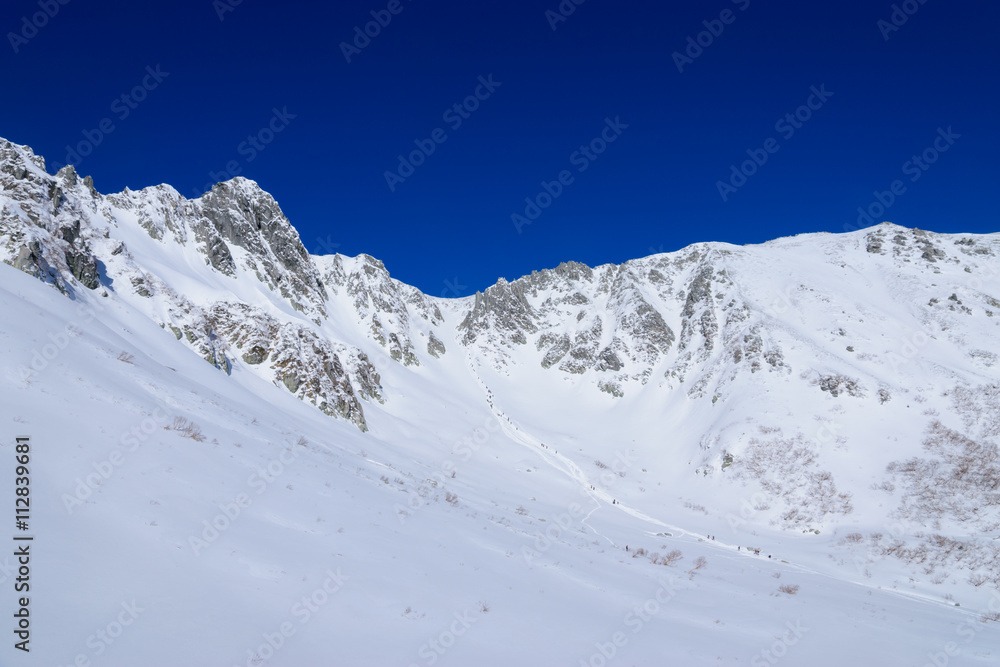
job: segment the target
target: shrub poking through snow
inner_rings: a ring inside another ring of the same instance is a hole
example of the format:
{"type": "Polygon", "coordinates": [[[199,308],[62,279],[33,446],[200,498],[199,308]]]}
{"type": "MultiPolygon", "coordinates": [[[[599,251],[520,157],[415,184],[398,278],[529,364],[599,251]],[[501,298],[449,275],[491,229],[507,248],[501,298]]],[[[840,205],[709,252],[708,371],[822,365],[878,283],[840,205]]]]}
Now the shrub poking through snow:
{"type": "Polygon", "coordinates": [[[165,427],[178,432],[183,437],[187,437],[198,442],[204,441],[205,437],[202,433],[201,428],[196,424],[182,417],[175,417],[170,426],[165,427]]]}

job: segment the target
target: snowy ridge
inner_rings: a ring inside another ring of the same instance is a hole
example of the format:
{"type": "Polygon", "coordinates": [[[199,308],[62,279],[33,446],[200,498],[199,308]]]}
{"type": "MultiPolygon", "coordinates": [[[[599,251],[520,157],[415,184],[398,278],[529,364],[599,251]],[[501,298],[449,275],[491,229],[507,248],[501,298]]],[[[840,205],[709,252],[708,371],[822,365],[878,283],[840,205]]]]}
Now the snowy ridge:
{"type": "Polygon", "coordinates": [[[37,619],[45,664],[71,664],[77,655],[115,665],[540,664],[773,664],[780,651],[789,664],[922,664],[941,654],[953,664],[994,664],[1000,642],[1000,388],[1000,235],[942,235],[888,224],[843,235],[810,234],[749,246],[705,243],[624,263],[592,267],[570,261],[461,299],[436,299],[394,279],[375,257],[310,256],[275,201],[253,182],[236,178],[191,201],[164,185],[104,196],[69,166],[52,176],[31,149],[0,140],[0,300],[8,321],[0,331],[7,433],[30,434],[36,446],[35,529],[50,545],[36,557],[46,580],[37,619]],[[145,612],[98,655],[96,634],[133,598],[145,612]],[[267,639],[287,621],[293,630],[276,649],[267,639]],[[251,501],[231,515],[241,493],[251,501]]]}

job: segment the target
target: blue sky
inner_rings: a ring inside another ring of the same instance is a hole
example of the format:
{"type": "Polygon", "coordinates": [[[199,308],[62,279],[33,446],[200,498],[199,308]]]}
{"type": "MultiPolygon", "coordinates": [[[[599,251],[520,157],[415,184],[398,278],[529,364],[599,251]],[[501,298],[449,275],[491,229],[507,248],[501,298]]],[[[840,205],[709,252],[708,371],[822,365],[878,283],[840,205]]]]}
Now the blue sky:
{"type": "Polygon", "coordinates": [[[201,0],[197,2],[91,3],[80,0],[7,0],[0,11],[0,136],[31,146],[53,167],[72,161],[103,193],[167,182],[189,197],[237,173],[253,179],[274,195],[312,252],[368,253],[383,260],[392,275],[433,295],[458,296],[564,261],[618,262],[703,241],[754,243],[797,233],[852,229],[871,219],[944,232],[997,232],[999,7],[991,2],[771,2],[748,0],[678,3],[583,1],[500,2],[201,0]]]}

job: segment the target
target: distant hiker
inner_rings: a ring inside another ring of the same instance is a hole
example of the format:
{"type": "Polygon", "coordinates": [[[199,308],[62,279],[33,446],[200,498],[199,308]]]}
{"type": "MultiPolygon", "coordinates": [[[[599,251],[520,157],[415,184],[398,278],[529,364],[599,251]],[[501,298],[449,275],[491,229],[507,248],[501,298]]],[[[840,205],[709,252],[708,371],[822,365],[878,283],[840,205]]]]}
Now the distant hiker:
{"type": "Polygon", "coordinates": [[[626,546],[626,550],[628,553],[629,549],[628,545],[626,545],[626,546]]]}
{"type": "Polygon", "coordinates": [[[738,550],[739,552],[741,547],[739,546],[738,546],[738,550]]]}

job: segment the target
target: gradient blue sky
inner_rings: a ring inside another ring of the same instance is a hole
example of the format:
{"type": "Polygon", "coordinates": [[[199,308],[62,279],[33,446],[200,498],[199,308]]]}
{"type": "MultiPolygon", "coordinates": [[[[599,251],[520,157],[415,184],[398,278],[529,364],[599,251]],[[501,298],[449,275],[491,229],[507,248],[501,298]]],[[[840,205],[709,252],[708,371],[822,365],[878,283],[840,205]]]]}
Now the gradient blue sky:
{"type": "Polygon", "coordinates": [[[110,3],[6,0],[0,10],[0,135],[46,156],[51,169],[104,123],[114,126],[77,166],[104,193],[168,182],[187,196],[198,195],[231,166],[274,195],[312,252],[368,253],[383,260],[392,275],[433,295],[458,296],[570,259],[594,265],[678,249],[696,241],[756,243],[780,236],[857,227],[858,207],[868,208],[898,180],[896,200],[876,219],[943,232],[997,232],[998,95],[1000,6],[995,2],[907,1],[894,18],[893,2],[770,2],[751,0],[676,3],[587,0],[551,28],[560,0],[443,3],[399,0],[399,13],[348,62],[340,45],[390,4],[388,0],[342,1],[217,0],[110,3]],[[384,174],[439,127],[447,137],[405,181],[390,189],[384,174]],[[565,169],[573,180],[520,234],[511,218],[565,169]],[[479,76],[501,83],[458,127],[444,112],[475,92],[479,76]],[[769,159],[724,201],[718,189],[750,150],[769,159]],[[573,153],[600,136],[607,117],[628,125],[594,160],[573,153]],[[720,33],[679,72],[674,56],[706,29],[705,20],[720,33]],[[811,100],[815,108],[798,128],[775,124],[811,100]],[[265,145],[274,108],[295,116],[265,145]],[[119,98],[145,81],[149,89],[131,109],[119,98]],[[928,150],[937,161],[922,168],[906,162],[928,150]],[[809,99],[813,85],[834,93],[828,100],[809,99]],[[169,74],[159,82],[146,74],[157,67],[169,74]],[[940,128],[961,136],[937,142],[940,128]],[[713,23],[727,9],[729,24],[713,23]]]}

